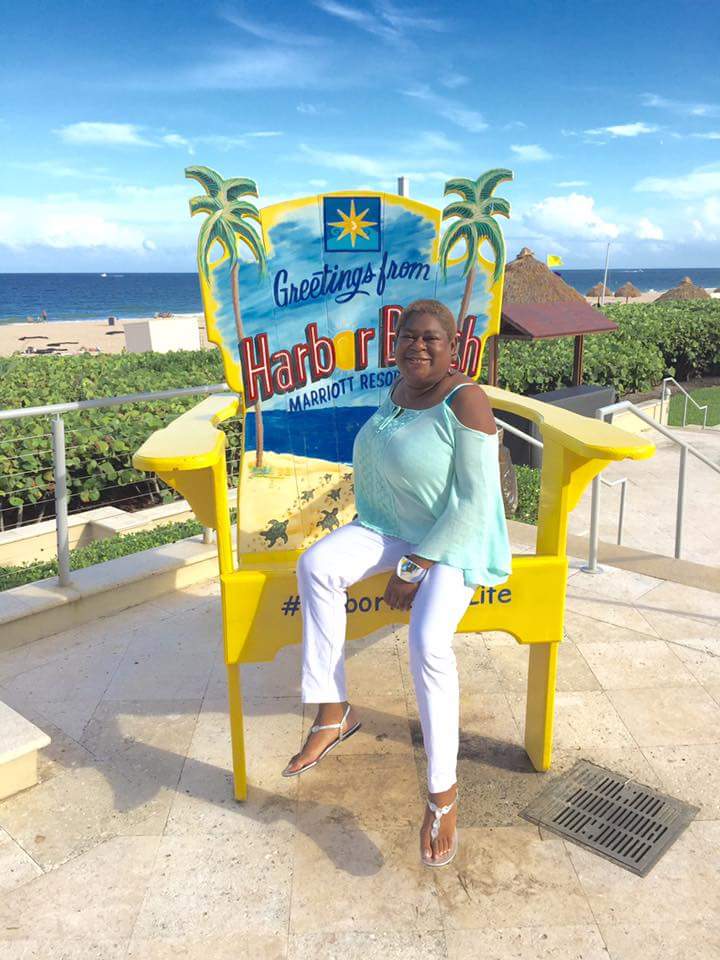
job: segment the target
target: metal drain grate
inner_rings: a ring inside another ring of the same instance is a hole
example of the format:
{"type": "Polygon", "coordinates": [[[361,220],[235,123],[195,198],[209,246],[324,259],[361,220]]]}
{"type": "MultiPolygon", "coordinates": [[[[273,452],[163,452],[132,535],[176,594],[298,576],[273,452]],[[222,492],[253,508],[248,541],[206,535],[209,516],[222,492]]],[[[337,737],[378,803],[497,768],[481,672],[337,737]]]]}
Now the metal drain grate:
{"type": "Polygon", "coordinates": [[[581,759],[569,772],[547,787],[520,814],[524,819],[543,827],[641,876],[645,876],[699,812],[699,808],[660,793],[631,779],[581,759]]]}

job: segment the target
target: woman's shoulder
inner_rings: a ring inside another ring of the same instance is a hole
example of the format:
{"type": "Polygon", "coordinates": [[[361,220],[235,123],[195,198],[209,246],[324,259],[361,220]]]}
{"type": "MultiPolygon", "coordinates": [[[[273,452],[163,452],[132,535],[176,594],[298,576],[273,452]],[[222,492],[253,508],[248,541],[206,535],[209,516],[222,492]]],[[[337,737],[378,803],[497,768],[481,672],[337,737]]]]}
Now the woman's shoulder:
{"type": "Polygon", "coordinates": [[[461,383],[455,386],[448,395],[447,402],[458,421],[465,427],[490,435],[497,434],[497,429],[491,405],[486,393],[477,382],[467,378],[461,383]]]}

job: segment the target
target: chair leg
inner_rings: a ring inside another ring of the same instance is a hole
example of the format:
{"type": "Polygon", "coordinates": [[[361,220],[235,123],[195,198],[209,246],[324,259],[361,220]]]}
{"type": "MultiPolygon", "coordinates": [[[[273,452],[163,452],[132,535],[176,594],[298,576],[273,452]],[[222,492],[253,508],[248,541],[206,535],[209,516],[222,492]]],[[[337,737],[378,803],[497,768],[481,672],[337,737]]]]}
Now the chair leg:
{"type": "Polygon", "coordinates": [[[554,711],[554,702],[557,670],[558,642],[549,642],[530,645],[525,730],[525,748],[535,769],[539,771],[546,771],[551,764],[554,711]]]}
{"type": "Polygon", "coordinates": [[[229,693],[229,707],[231,734],[235,799],[241,801],[247,799],[247,786],[244,739],[242,700],[239,663],[227,664],[228,689],[229,693]]]}

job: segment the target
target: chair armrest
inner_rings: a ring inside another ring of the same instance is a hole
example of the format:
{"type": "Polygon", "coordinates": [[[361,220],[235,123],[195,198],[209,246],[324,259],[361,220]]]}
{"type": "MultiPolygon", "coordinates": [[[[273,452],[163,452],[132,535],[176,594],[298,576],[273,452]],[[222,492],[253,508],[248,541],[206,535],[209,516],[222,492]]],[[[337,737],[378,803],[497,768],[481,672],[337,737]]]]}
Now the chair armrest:
{"type": "Polygon", "coordinates": [[[626,459],[643,459],[651,457],[655,451],[654,444],[640,436],[601,420],[576,413],[533,398],[526,397],[489,385],[481,385],[493,407],[516,414],[532,421],[539,427],[544,441],[553,441],[576,454],[583,460],[594,460],[612,461],[626,459]]]}
{"type": "Polygon", "coordinates": [[[198,519],[204,526],[214,528],[217,532],[219,566],[221,574],[233,571],[230,524],[227,491],[227,474],[225,458],[226,436],[216,425],[235,415],[240,407],[240,398],[232,394],[218,394],[207,398],[179,417],[166,427],[153,433],[134,454],[132,462],[136,469],[157,473],[168,485],[180,493],[189,503],[198,519]]]}
{"type": "Polygon", "coordinates": [[[158,473],[202,469],[216,464],[224,455],[226,444],[225,434],[216,428],[218,424],[237,414],[240,404],[239,398],[232,394],[218,394],[209,397],[173,421],[166,427],[154,432],[133,455],[132,462],[136,469],[158,473]]]}

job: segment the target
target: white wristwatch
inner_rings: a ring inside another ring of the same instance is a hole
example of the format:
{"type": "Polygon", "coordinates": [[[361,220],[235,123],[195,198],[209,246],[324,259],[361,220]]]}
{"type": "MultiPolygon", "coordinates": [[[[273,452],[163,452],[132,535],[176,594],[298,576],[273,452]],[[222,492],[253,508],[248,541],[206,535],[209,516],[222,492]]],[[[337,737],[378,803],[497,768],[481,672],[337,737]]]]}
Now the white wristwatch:
{"type": "Polygon", "coordinates": [[[427,573],[427,568],[420,565],[407,556],[402,556],[397,564],[396,571],[397,577],[407,583],[418,583],[422,581],[427,573]]]}

